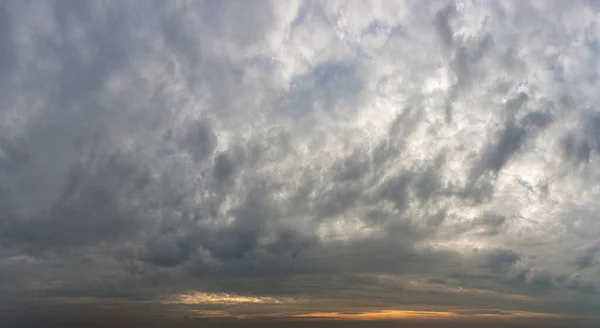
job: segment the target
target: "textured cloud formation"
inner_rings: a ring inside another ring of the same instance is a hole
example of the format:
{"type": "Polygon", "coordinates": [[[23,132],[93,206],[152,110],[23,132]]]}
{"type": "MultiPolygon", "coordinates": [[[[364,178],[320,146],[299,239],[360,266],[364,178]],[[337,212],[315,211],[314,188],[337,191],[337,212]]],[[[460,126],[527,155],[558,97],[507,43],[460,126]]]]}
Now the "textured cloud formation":
{"type": "Polygon", "coordinates": [[[83,297],[159,302],[189,295],[231,295],[248,300],[299,298],[338,305],[332,312],[356,309],[490,309],[585,315],[598,314],[600,286],[600,170],[597,163],[600,150],[599,5],[592,1],[400,1],[352,1],[4,1],[0,10],[0,294],[12,301],[83,297]]]}

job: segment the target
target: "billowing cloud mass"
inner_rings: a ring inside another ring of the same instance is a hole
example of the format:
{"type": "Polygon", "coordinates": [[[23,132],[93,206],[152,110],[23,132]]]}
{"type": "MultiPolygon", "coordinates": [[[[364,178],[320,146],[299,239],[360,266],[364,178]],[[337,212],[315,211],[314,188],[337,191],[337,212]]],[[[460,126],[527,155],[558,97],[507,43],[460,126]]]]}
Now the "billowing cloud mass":
{"type": "Polygon", "coordinates": [[[241,311],[237,307],[280,307],[290,312],[399,311],[515,311],[580,316],[597,315],[600,308],[600,59],[600,5],[592,1],[9,1],[0,3],[0,293],[5,304],[78,302],[132,304],[195,305],[195,309],[241,311]]]}

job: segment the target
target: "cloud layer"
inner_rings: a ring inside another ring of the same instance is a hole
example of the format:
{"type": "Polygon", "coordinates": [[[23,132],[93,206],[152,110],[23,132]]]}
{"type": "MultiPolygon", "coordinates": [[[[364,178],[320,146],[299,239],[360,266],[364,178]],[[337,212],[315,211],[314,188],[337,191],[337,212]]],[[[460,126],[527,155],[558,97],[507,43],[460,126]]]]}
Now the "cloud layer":
{"type": "Polygon", "coordinates": [[[0,294],[23,301],[83,297],[162,302],[187,295],[231,295],[250,300],[298,298],[339,304],[332,311],[359,309],[500,309],[587,315],[598,313],[600,286],[599,154],[600,148],[600,63],[598,56],[600,7],[593,1],[500,2],[346,1],[131,1],[125,2],[7,1],[0,8],[0,294]]]}

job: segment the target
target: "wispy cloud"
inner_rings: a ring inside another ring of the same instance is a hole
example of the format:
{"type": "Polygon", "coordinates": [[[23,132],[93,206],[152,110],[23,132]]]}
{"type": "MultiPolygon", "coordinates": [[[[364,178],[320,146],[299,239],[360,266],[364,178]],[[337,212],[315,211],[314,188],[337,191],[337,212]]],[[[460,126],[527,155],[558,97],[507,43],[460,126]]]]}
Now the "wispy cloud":
{"type": "Polygon", "coordinates": [[[193,293],[182,294],[163,301],[164,304],[184,304],[188,305],[193,304],[222,304],[226,305],[243,304],[291,304],[300,302],[300,300],[291,298],[267,297],[263,296],[257,297],[225,293],[214,293],[192,292],[193,293]]]}

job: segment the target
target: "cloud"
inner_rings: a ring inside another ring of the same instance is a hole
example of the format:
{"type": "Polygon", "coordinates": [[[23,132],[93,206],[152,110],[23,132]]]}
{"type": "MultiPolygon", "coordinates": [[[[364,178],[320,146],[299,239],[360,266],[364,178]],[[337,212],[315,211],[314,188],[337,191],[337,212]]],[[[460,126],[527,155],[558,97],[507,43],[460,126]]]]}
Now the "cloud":
{"type": "Polygon", "coordinates": [[[591,267],[594,265],[594,260],[596,255],[600,250],[600,245],[595,245],[590,247],[585,250],[583,255],[581,255],[577,258],[575,262],[579,269],[583,269],[591,267]]]}
{"type": "Polygon", "coordinates": [[[196,292],[194,293],[180,295],[173,300],[162,301],[166,304],[247,304],[245,303],[254,304],[274,304],[296,302],[292,299],[281,299],[270,297],[249,297],[232,294],[218,293],[204,293],[196,292]]]}
{"type": "Polygon", "coordinates": [[[515,264],[520,258],[519,254],[515,253],[514,251],[508,250],[499,250],[495,251],[490,255],[488,263],[488,267],[494,270],[500,270],[504,269],[508,266],[515,264]]]}
{"type": "Polygon", "coordinates": [[[413,295],[415,307],[463,307],[476,312],[484,303],[506,312],[525,311],[588,314],[598,305],[597,238],[598,128],[597,7],[583,0],[572,4],[527,2],[475,3],[461,1],[398,3],[379,1],[319,2],[236,1],[85,3],[14,1],[0,6],[0,270],[9,282],[0,282],[0,292],[30,301],[33,294],[50,299],[84,297],[160,302],[173,295],[235,295],[252,299],[308,298],[340,305],[331,312],[355,310],[372,303],[372,310],[391,310],[396,305],[409,303],[397,295],[413,295]]]}

